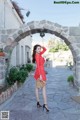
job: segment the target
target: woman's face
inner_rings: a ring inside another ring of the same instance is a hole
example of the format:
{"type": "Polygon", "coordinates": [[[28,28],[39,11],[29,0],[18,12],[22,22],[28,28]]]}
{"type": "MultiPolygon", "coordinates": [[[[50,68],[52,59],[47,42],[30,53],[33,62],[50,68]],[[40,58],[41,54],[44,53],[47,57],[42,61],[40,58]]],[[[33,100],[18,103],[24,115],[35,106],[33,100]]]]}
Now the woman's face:
{"type": "Polygon", "coordinates": [[[36,52],[39,53],[41,52],[41,47],[39,45],[36,49],[36,52]]]}

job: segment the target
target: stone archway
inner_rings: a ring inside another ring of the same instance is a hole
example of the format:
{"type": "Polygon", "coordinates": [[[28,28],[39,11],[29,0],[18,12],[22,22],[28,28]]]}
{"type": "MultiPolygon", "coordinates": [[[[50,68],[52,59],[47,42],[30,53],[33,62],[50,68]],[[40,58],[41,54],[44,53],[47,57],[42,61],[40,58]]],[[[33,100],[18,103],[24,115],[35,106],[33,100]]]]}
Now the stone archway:
{"type": "Polygon", "coordinates": [[[79,90],[80,84],[80,72],[79,74],[80,70],[80,48],[79,50],[80,44],[80,39],[79,41],[80,35],[80,26],[78,27],[72,27],[62,26],[56,23],[51,22],[49,21],[43,20],[41,21],[34,21],[30,22],[25,25],[21,27],[12,34],[8,36],[8,38],[5,44],[6,44],[5,47],[4,51],[5,49],[5,51],[8,55],[9,63],[10,61],[10,59],[11,53],[13,49],[17,44],[17,42],[18,42],[22,39],[31,34],[40,33],[41,31],[45,31],[43,32],[53,34],[58,37],[59,37],[64,40],[64,41],[69,47],[72,53],[73,57],[74,65],[74,69],[73,71],[75,79],[75,84],[79,90]]]}

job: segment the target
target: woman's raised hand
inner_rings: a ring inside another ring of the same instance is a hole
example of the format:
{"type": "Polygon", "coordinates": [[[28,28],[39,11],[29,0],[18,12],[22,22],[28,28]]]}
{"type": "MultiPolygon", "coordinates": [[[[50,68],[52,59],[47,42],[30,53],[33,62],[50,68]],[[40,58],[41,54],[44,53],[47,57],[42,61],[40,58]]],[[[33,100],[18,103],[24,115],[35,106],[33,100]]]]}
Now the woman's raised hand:
{"type": "Polygon", "coordinates": [[[41,48],[44,48],[44,46],[41,46],[41,48]]]}

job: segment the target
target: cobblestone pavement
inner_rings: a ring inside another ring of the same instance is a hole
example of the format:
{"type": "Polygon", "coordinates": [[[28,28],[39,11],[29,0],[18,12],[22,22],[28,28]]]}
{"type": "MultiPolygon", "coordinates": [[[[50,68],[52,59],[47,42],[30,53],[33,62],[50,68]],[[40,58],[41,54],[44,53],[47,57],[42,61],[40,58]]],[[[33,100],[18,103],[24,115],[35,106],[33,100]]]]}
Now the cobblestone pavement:
{"type": "MultiPolygon", "coordinates": [[[[10,120],[80,120],[80,104],[77,103],[71,99],[71,96],[77,95],[78,93],[77,91],[70,86],[68,85],[67,81],[67,77],[73,73],[68,69],[56,67],[57,68],[46,68],[47,72],[48,70],[47,79],[47,91],[48,105],[50,110],[49,114],[48,112],[47,114],[45,110],[44,112],[42,108],[37,108],[36,104],[35,89],[35,80],[33,78],[33,74],[27,79],[24,85],[20,88],[18,90],[12,97],[0,106],[0,111],[3,110],[9,110],[10,112],[10,120]]],[[[40,89],[40,99],[41,104],[43,104],[42,91],[40,89]]]]}

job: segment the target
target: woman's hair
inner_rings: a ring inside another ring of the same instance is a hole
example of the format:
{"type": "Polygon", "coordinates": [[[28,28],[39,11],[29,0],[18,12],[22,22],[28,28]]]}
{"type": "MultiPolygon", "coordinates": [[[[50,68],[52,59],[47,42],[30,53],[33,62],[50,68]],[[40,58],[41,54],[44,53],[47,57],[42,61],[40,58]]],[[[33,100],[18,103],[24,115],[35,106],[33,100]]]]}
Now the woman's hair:
{"type": "Polygon", "coordinates": [[[41,47],[41,45],[37,44],[36,44],[33,49],[32,60],[33,63],[35,63],[35,56],[37,47],[41,47]]]}

